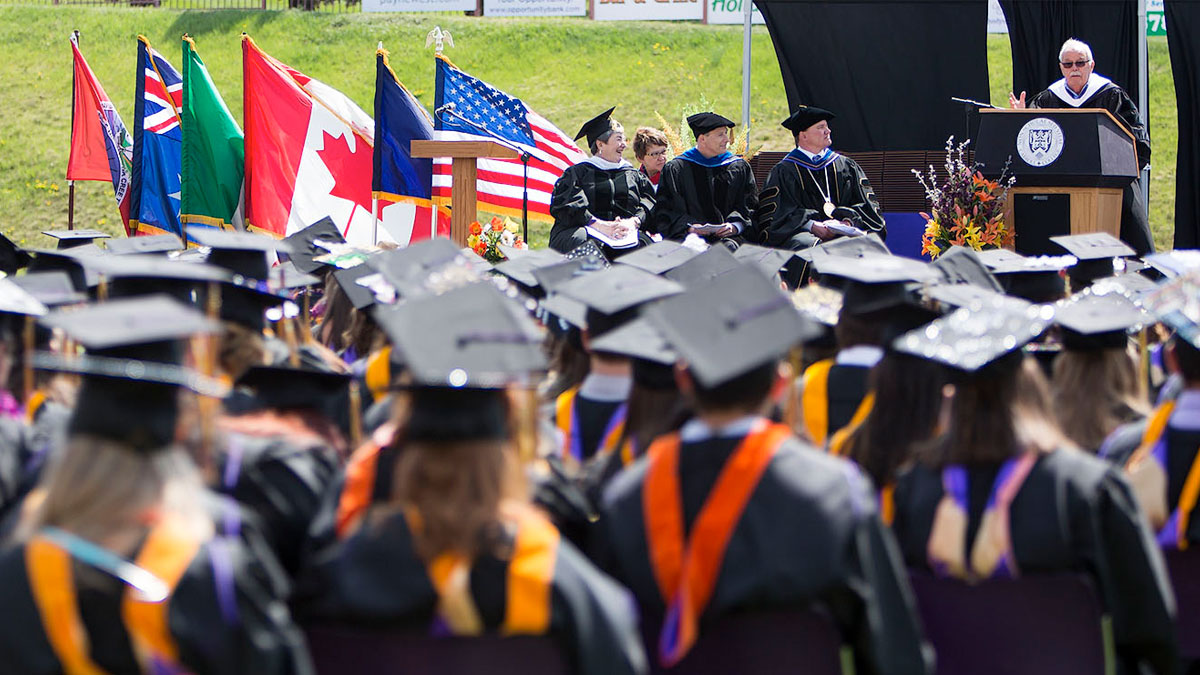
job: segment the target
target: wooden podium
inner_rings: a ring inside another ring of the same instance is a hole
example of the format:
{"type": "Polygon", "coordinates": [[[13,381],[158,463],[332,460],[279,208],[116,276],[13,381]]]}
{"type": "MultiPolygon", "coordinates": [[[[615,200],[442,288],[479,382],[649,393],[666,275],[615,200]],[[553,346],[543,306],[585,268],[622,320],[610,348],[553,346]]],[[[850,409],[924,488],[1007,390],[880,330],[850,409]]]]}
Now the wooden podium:
{"type": "Polygon", "coordinates": [[[415,140],[411,142],[411,156],[417,158],[435,158],[448,157],[452,159],[451,212],[451,239],[460,246],[466,246],[469,226],[477,217],[477,162],[479,158],[520,159],[517,151],[491,141],[415,140]]]}
{"type": "Polygon", "coordinates": [[[1110,113],[1102,109],[1041,109],[984,109],[981,113],[975,159],[983,165],[982,173],[996,179],[1007,162],[1016,182],[1009,191],[1005,211],[1005,221],[1014,229],[1016,251],[1028,255],[1061,255],[1063,250],[1048,240],[1053,236],[1104,231],[1119,239],[1123,190],[1139,176],[1134,136],[1110,113]]]}

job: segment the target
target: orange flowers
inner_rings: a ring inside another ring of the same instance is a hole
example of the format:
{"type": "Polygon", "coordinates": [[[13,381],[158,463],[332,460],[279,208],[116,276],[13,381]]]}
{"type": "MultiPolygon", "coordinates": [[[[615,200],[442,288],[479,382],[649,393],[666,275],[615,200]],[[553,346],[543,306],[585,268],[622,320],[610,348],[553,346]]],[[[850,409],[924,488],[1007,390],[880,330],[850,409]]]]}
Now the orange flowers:
{"type": "Polygon", "coordinates": [[[955,145],[951,136],[946,145],[947,155],[943,175],[936,174],[931,164],[927,175],[913,169],[914,174],[921,183],[931,207],[930,213],[920,213],[927,223],[922,238],[922,254],[935,258],[952,246],[967,246],[977,250],[1012,245],[1014,235],[1004,222],[1005,198],[1014,181],[1005,165],[998,180],[990,180],[984,177],[976,165],[968,165],[966,161],[966,148],[969,141],[955,145]]]}
{"type": "Polygon", "coordinates": [[[482,227],[478,221],[475,221],[470,224],[469,229],[469,233],[477,236],[482,234],[482,227]]]}
{"type": "Polygon", "coordinates": [[[490,221],[490,225],[493,232],[502,232],[505,228],[504,222],[498,217],[493,217],[490,221]]]}

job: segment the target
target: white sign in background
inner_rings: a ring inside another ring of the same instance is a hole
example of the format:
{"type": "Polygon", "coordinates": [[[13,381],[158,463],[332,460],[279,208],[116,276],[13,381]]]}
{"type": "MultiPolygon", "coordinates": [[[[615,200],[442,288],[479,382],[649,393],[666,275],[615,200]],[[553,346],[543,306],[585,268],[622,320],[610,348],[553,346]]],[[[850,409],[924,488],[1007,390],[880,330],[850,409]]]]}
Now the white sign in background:
{"type": "Polygon", "coordinates": [[[362,12],[411,12],[434,11],[470,11],[476,8],[475,0],[362,0],[362,12]]]}
{"type": "Polygon", "coordinates": [[[594,19],[599,20],[702,20],[704,7],[700,0],[594,0],[594,19]]]}
{"type": "Polygon", "coordinates": [[[587,14],[587,0],[484,0],[484,16],[583,16],[587,14]]]}
{"type": "MultiPolygon", "coordinates": [[[[744,24],[744,19],[743,13],[744,9],[743,3],[753,0],[708,0],[708,24],[744,24]]],[[[752,24],[764,24],[765,22],[756,6],[752,11],[752,24]]]]}

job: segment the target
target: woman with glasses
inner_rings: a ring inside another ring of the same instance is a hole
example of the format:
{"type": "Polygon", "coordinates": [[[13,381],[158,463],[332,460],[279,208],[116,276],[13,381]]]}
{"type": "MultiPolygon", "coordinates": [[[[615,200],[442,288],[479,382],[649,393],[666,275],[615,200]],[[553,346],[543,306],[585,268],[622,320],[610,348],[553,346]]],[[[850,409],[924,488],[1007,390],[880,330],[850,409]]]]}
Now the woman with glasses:
{"type": "Polygon", "coordinates": [[[613,107],[585,123],[575,138],[586,137],[591,156],[567,169],[555,184],[551,197],[550,212],[555,220],[549,239],[549,247],[566,254],[592,239],[610,260],[650,243],[651,239],[641,229],[655,203],[655,189],[647,177],[635,169],[622,155],[627,146],[623,126],[611,118],[613,107]]]}
{"type": "MultiPolygon", "coordinates": [[[[1072,37],[1064,43],[1060,50],[1058,61],[1063,77],[1026,103],[1024,91],[1017,97],[1010,92],[1009,99],[1011,108],[1099,108],[1107,110],[1131,133],[1135,140],[1139,170],[1143,170],[1150,163],[1151,149],[1147,126],[1130,96],[1119,86],[1104,76],[1094,73],[1095,64],[1090,46],[1072,37]]],[[[1154,251],[1139,179],[1135,179],[1123,192],[1120,237],[1136,250],[1139,256],[1154,251]]]]}
{"type": "Polygon", "coordinates": [[[636,130],[633,142],[634,155],[640,164],[639,171],[646,176],[656,190],[664,167],[667,161],[668,141],[665,134],[660,130],[648,127],[641,127],[636,130]]]}

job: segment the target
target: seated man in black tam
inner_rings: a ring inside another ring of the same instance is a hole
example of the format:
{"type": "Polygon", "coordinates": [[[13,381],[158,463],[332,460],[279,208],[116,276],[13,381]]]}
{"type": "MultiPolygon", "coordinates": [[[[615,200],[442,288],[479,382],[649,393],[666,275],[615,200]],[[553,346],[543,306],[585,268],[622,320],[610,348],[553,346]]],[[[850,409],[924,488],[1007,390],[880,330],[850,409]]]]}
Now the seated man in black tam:
{"type": "Polygon", "coordinates": [[[798,251],[846,234],[851,226],[863,233],[874,233],[886,238],[886,226],[873,190],[864,172],[855,161],[832,150],[829,121],[836,116],[831,112],[817,107],[801,105],[782,125],[794,134],[796,145],[771,171],[761,195],[761,202],[755,216],[756,233],[760,240],[770,246],[798,251]]]}
{"type": "Polygon", "coordinates": [[[711,243],[720,241],[734,249],[742,240],[743,234],[751,225],[752,213],[757,201],[756,186],[752,170],[746,161],[728,151],[731,128],[735,126],[731,120],[710,111],[688,116],[687,121],[696,139],[696,146],[668,162],[663,170],[656,196],[656,203],[649,222],[649,229],[668,239],[683,240],[690,232],[701,236],[711,243]]]}

